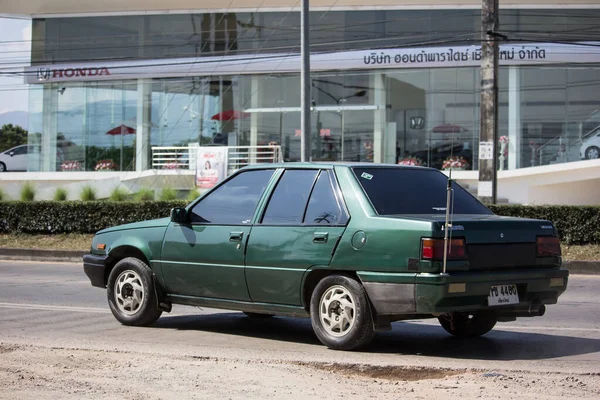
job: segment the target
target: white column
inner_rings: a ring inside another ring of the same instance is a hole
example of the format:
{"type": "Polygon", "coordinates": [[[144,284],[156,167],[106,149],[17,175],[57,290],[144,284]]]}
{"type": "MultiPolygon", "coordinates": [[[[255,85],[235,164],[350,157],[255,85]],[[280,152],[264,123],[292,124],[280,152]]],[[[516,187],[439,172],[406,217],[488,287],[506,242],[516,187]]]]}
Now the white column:
{"type": "Polygon", "coordinates": [[[136,171],[141,172],[149,168],[149,156],[150,144],[151,122],[152,92],[152,79],[138,79],[137,96],[137,116],[136,139],[136,171]]]}
{"type": "Polygon", "coordinates": [[[520,168],[521,136],[521,104],[520,81],[520,70],[518,66],[509,66],[509,81],[508,124],[509,139],[508,150],[508,169],[510,170],[520,168]]]}
{"type": "MultiPolygon", "coordinates": [[[[253,76],[251,79],[251,99],[250,101],[252,110],[253,109],[259,108],[260,85],[259,77],[253,76]]],[[[251,114],[250,141],[250,146],[258,146],[258,133],[259,125],[258,120],[260,116],[260,113],[254,112],[251,114]]],[[[249,162],[252,164],[256,162],[256,151],[250,151],[249,162]]]]}
{"type": "Polygon", "coordinates": [[[385,162],[385,148],[386,121],[386,97],[384,75],[380,73],[373,73],[371,76],[371,87],[374,91],[374,105],[378,106],[378,109],[374,111],[374,126],[373,149],[373,163],[381,163],[385,162]]]}
{"type": "Polygon", "coordinates": [[[41,160],[40,171],[56,171],[57,167],[56,165],[57,141],[57,128],[58,100],[59,92],[56,84],[45,84],[43,91],[43,126],[41,142],[41,160]]]}

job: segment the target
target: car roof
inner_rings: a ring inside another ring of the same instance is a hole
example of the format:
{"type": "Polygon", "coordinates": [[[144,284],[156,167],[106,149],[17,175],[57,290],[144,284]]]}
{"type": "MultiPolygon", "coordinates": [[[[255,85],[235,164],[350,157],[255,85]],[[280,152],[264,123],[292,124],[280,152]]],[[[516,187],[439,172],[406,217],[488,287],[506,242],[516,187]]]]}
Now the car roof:
{"type": "Polygon", "coordinates": [[[375,163],[355,162],[325,162],[319,161],[317,162],[294,162],[272,163],[267,163],[255,164],[244,167],[243,169],[261,169],[284,168],[319,169],[325,168],[326,169],[330,169],[334,167],[359,168],[388,168],[409,169],[434,170],[434,168],[414,166],[380,163],[374,164],[375,163]]]}

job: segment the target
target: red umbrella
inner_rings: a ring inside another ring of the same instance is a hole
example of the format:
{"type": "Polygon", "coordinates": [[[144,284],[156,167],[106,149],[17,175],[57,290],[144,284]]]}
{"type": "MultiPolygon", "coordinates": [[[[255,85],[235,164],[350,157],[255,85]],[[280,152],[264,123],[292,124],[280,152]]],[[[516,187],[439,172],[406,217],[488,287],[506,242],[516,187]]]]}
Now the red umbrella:
{"type": "Polygon", "coordinates": [[[135,134],[136,130],[133,128],[122,124],[122,125],[119,126],[112,129],[105,133],[108,135],[118,135],[131,134],[135,134]]]}
{"type": "Polygon", "coordinates": [[[133,128],[123,124],[121,124],[121,125],[112,129],[105,133],[108,135],[114,135],[112,136],[121,135],[120,158],[120,169],[122,172],[123,168],[123,139],[124,135],[129,134],[135,134],[136,130],[133,128]]]}
{"type": "Polygon", "coordinates": [[[458,133],[468,130],[461,126],[449,124],[444,124],[434,127],[432,130],[433,133],[458,133]]]}
{"type": "Polygon", "coordinates": [[[211,117],[211,120],[220,121],[227,121],[249,117],[251,115],[250,113],[242,112],[235,110],[228,110],[216,114],[211,117]]]}

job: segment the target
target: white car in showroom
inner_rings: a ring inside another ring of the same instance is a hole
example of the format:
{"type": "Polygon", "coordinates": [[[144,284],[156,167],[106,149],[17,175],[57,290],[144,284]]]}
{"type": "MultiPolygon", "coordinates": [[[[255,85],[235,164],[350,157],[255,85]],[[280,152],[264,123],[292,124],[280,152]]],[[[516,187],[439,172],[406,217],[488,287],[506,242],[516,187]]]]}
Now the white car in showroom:
{"type": "MultiPolygon", "coordinates": [[[[40,157],[40,148],[39,146],[23,144],[23,145],[16,146],[7,150],[0,152],[0,173],[11,171],[27,171],[28,167],[28,155],[35,157],[40,157]]],[[[56,170],[59,171],[63,158],[63,150],[57,148],[56,163],[56,170]]]]}
{"type": "Polygon", "coordinates": [[[12,148],[0,153],[0,172],[13,171],[27,171],[27,161],[28,145],[21,145],[12,148]]]}
{"type": "Polygon", "coordinates": [[[600,159],[600,128],[590,137],[583,141],[583,143],[580,149],[580,157],[583,159],[600,159]]]}

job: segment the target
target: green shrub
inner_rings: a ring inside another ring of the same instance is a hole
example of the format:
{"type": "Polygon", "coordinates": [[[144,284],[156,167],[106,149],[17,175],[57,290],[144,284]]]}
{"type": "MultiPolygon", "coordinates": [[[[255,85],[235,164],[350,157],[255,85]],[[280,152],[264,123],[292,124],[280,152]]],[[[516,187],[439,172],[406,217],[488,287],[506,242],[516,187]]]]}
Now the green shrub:
{"type": "Polygon", "coordinates": [[[164,187],[166,188],[163,188],[159,195],[159,200],[162,201],[172,201],[177,199],[177,192],[175,189],[168,187],[164,187]]]}
{"type": "Polygon", "coordinates": [[[96,190],[92,187],[88,185],[84,187],[83,188],[80,194],[80,196],[82,201],[92,201],[96,200],[96,190]]]}
{"type": "Polygon", "coordinates": [[[32,202],[35,198],[36,190],[34,186],[29,182],[26,182],[21,189],[20,196],[21,201],[28,202],[32,202]]]}
{"type": "Polygon", "coordinates": [[[66,201],[68,197],[68,193],[66,189],[62,188],[57,188],[54,193],[53,197],[54,201],[66,201]]]}
{"type": "Polygon", "coordinates": [[[190,202],[194,200],[200,196],[200,191],[197,189],[191,189],[186,198],[187,201],[190,202]]]}
{"type": "Polygon", "coordinates": [[[0,187],[0,201],[4,201],[8,199],[8,198],[2,189],[0,187]]]}
{"type": "Polygon", "coordinates": [[[128,193],[124,188],[116,187],[112,192],[109,198],[112,201],[118,202],[125,201],[127,197],[128,193]]]}
{"type": "Polygon", "coordinates": [[[127,223],[159,218],[168,217],[172,208],[177,207],[185,207],[185,201],[163,202],[149,202],[140,207],[139,203],[131,202],[106,202],[102,201],[68,202],[38,201],[34,202],[0,202],[0,232],[5,233],[53,234],[64,233],[93,233],[105,228],[127,223]]]}
{"type": "Polygon", "coordinates": [[[600,243],[600,206],[553,206],[555,205],[541,206],[503,205],[494,205],[489,207],[493,212],[499,215],[508,216],[548,220],[552,222],[557,229],[561,240],[566,244],[579,244],[600,243]]]}
{"type": "Polygon", "coordinates": [[[154,199],[154,190],[153,190],[149,188],[141,188],[137,194],[136,193],[136,198],[138,201],[142,201],[144,202],[149,201],[153,201],[154,199]]]}
{"type": "MultiPolygon", "coordinates": [[[[138,203],[128,202],[119,203],[94,201],[80,202],[51,202],[47,201],[25,202],[0,202],[0,232],[17,233],[94,233],[101,229],[121,224],[159,218],[168,217],[171,209],[175,207],[185,207],[188,203],[183,200],[164,202],[150,201],[142,206],[138,203]]],[[[495,213],[501,215],[549,220],[553,222],[559,233],[561,240],[566,244],[579,244],[600,243],[600,206],[540,206],[496,205],[490,207],[495,213]]]]}

